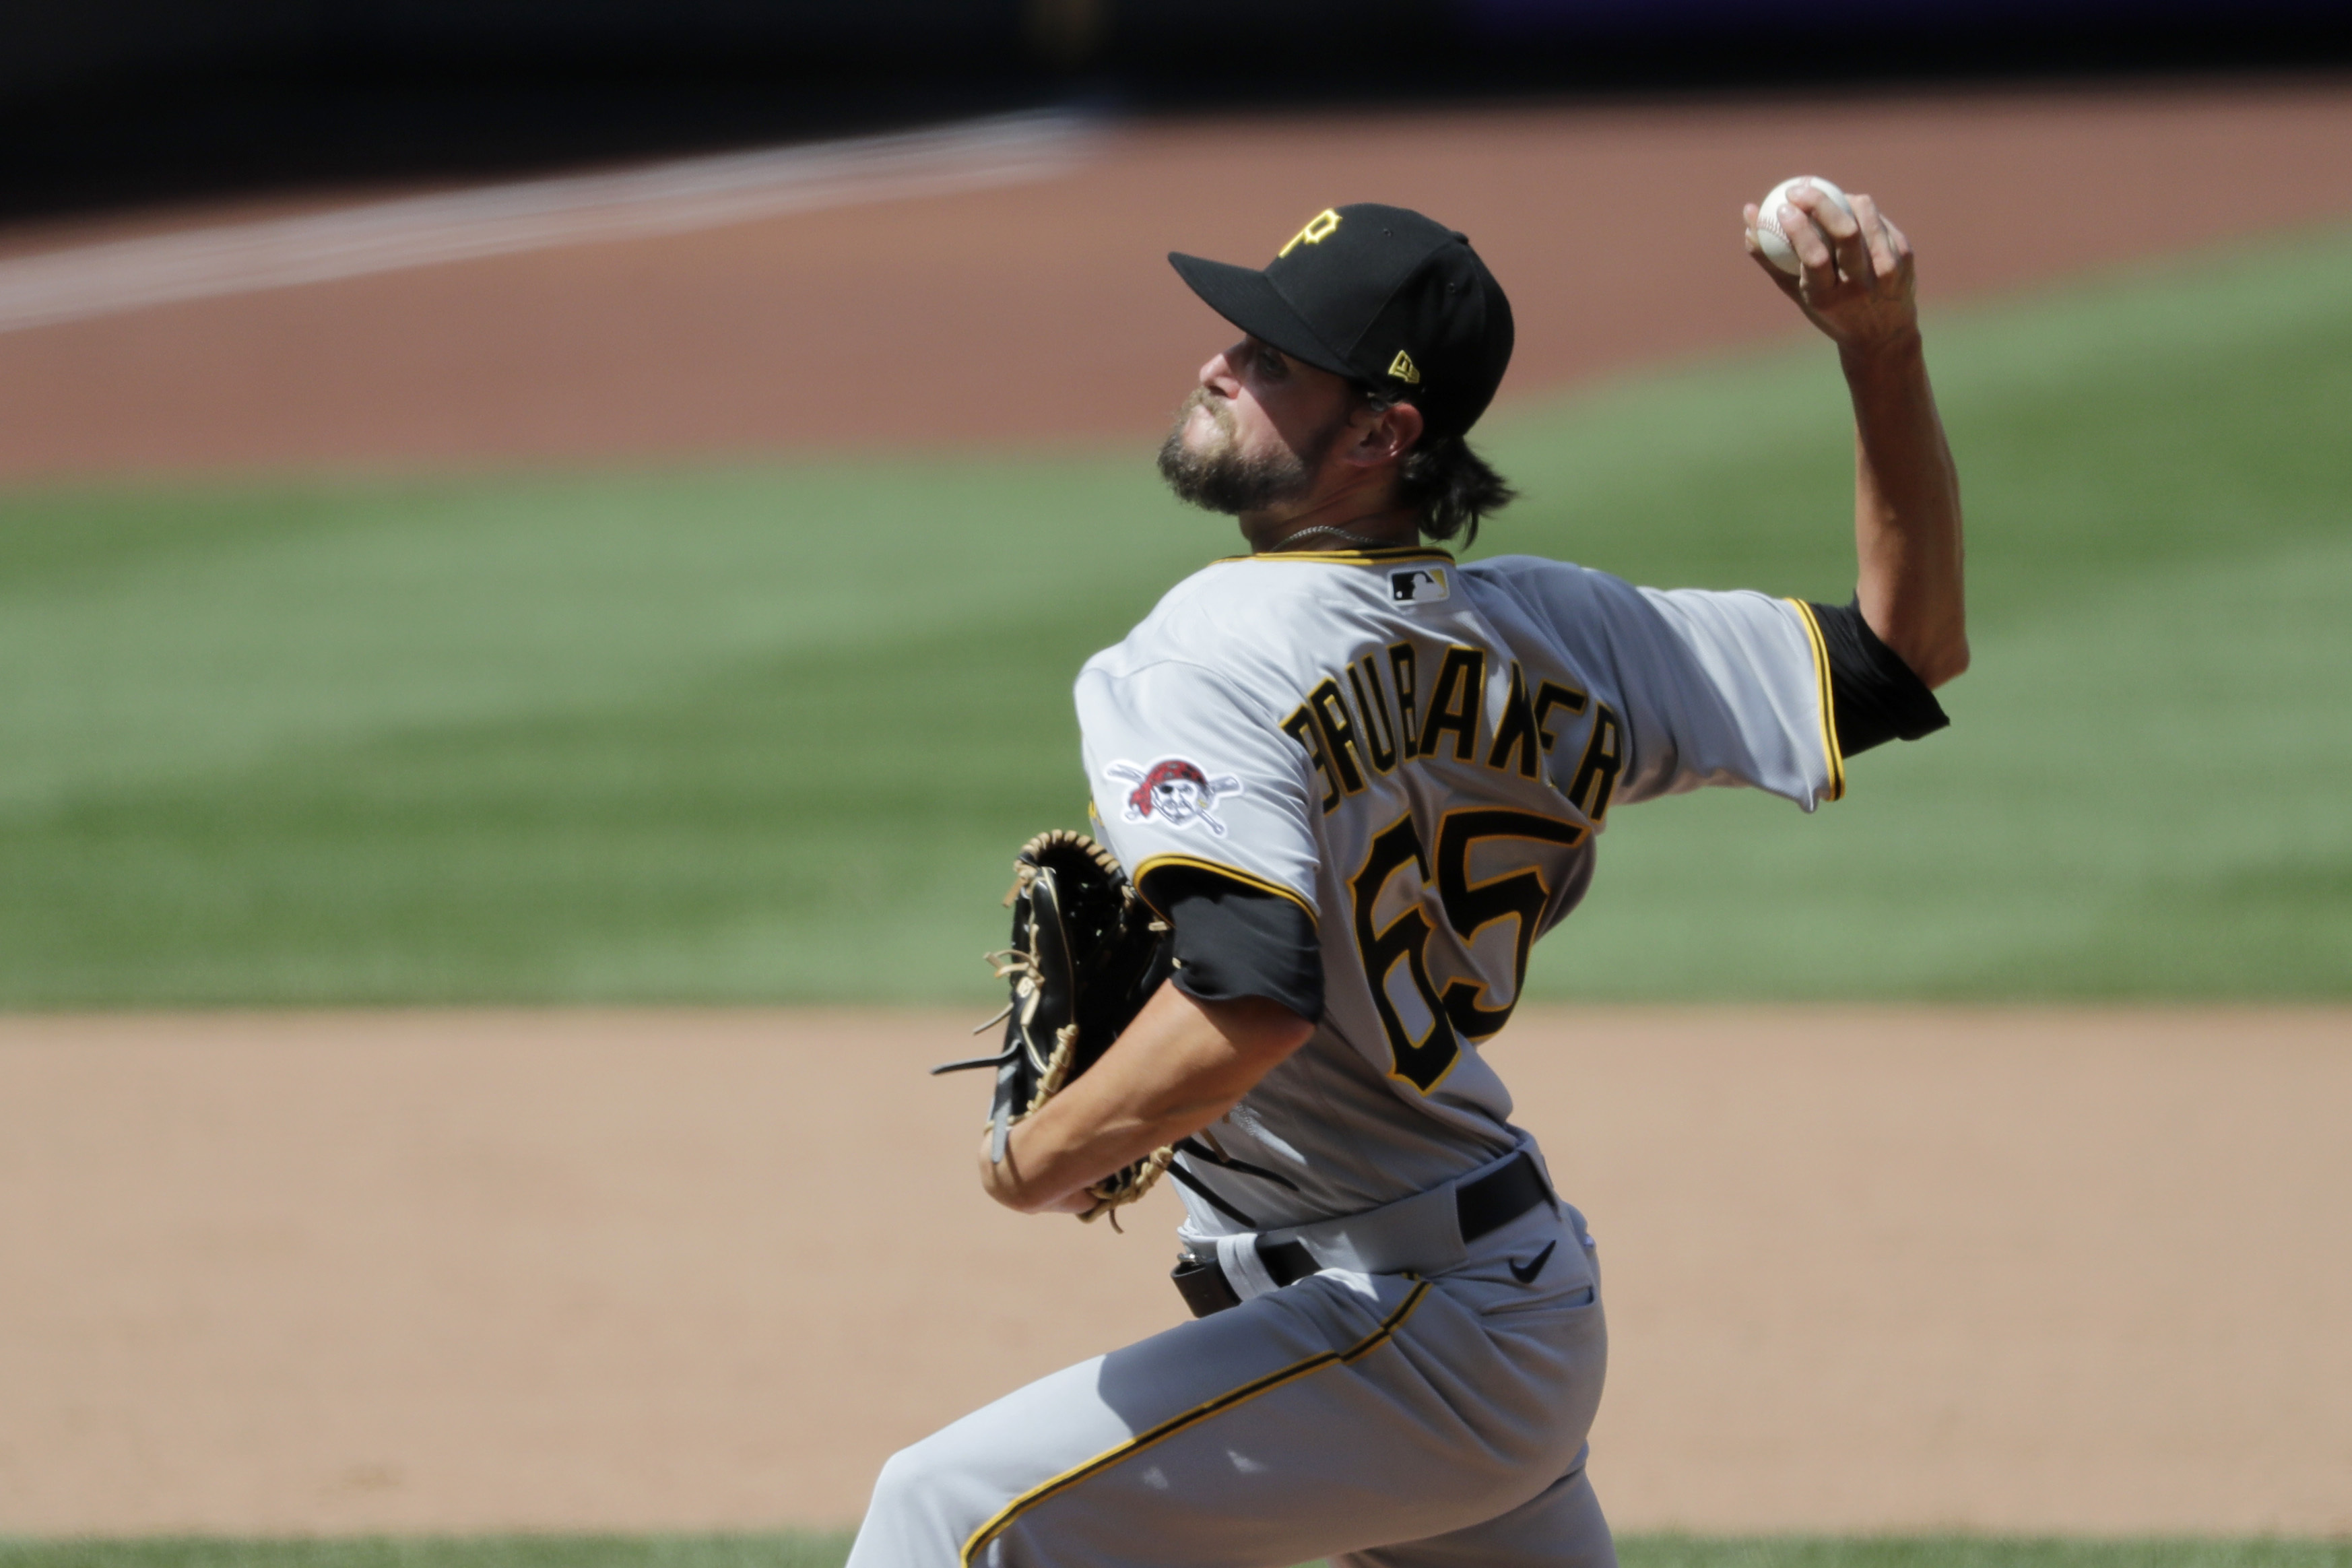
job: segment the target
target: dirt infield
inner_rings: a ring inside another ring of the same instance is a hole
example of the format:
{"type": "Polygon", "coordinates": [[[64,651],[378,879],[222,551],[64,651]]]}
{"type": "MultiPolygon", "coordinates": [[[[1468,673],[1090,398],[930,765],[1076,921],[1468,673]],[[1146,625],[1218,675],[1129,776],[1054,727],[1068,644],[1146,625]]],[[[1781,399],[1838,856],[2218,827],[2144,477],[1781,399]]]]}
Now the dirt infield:
{"type": "MultiPolygon", "coordinates": [[[[589,244],[185,303],[0,334],[0,479],[139,469],[439,465],[1082,438],[1155,433],[1222,329],[1175,281],[1160,258],[1171,247],[1255,258],[1322,205],[1374,197],[1423,205],[1469,231],[1514,292],[1522,345],[1505,398],[1526,396],[1661,357],[1712,351],[1798,329],[1739,251],[1738,207],[1792,169],[1815,169],[1883,195],[1919,244],[1931,302],[2043,282],[2081,268],[2300,224],[2352,218],[2352,87],[2327,85],[1396,114],[1109,126],[1071,173],[1022,185],[812,212],[657,238],[589,244]]],[[[0,234],[0,257],[288,208],[279,204],[0,234]]]]}
{"type": "MultiPolygon", "coordinates": [[[[1156,1196],[1126,1234],[993,1211],[970,1180],[977,1090],[919,1070],[961,1047],[967,1019],[923,1014],[705,1012],[16,1019],[0,1032],[0,1532],[753,1526],[853,1520],[889,1449],[1039,1371],[1171,1322],[1169,1203],[1156,1196]]],[[[1614,1352],[1594,1469],[1620,1527],[2352,1532],[2352,1258],[2341,1238],[2352,1201],[2352,1012],[1530,1011],[1496,1047],[1568,1193],[1591,1214],[1606,1264],[1614,1352]]]]}

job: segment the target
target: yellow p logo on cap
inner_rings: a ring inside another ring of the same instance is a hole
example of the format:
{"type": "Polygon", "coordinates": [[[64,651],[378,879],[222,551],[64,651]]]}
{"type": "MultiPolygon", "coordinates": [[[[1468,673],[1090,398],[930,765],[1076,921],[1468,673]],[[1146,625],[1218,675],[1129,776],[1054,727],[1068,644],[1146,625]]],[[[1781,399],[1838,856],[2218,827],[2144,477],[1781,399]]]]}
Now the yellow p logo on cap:
{"type": "Polygon", "coordinates": [[[1327,208],[1313,218],[1277,252],[1277,258],[1286,256],[1301,243],[1317,245],[1337,229],[1342,220],[1335,210],[1327,208]]]}

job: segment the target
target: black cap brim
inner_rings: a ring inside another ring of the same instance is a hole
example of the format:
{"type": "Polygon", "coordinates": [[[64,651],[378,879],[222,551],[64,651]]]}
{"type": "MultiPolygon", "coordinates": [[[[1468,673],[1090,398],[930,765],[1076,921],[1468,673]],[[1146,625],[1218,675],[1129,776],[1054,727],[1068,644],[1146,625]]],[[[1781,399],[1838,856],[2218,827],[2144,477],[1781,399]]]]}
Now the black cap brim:
{"type": "Polygon", "coordinates": [[[1244,331],[1297,359],[1352,381],[1358,377],[1344,357],[1325,344],[1281,296],[1263,271],[1179,253],[1169,253],[1169,261],[1190,288],[1213,310],[1244,331]]]}

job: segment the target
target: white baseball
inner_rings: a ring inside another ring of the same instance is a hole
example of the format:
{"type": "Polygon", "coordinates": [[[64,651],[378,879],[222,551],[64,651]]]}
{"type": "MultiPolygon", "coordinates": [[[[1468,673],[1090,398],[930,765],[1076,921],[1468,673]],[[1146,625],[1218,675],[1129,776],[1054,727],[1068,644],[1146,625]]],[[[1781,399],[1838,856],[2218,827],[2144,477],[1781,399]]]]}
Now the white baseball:
{"type": "Polygon", "coordinates": [[[1801,184],[1809,184],[1851,217],[1854,212],[1843,191],[1829,181],[1819,176],[1799,175],[1780,183],[1759,202],[1756,234],[1762,255],[1780,271],[1793,276],[1801,271],[1801,260],[1780,226],[1779,215],[1791,188],[1801,184]]]}

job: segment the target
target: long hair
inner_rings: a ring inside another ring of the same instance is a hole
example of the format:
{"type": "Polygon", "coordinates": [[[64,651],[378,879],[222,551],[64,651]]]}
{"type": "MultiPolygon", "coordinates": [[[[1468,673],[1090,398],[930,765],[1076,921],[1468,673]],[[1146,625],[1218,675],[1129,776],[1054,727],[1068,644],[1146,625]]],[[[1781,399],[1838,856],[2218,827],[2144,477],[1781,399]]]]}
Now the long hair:
{"type": "MultiPolygon", "coordinates": [[[[1399,466],[1399,494],[1420,513],[1419,530],[1425,537],[1468,545],[1475,541],[1482,520],[1504,508],[1517,495],[1505,479],[1457,435],[1422,439],[1405,454],[1399,466]]],[[[1384,389],[1365,388],[1362,395],[1375,413],[1402,400],[1384,389]]]]}

